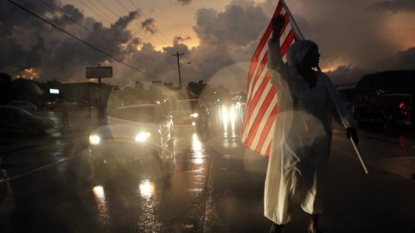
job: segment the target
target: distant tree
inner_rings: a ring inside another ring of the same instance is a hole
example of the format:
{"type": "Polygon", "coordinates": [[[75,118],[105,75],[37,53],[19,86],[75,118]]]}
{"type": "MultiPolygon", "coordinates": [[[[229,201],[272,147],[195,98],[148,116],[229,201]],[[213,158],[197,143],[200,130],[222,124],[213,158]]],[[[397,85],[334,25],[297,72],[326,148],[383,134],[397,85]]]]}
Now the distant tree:
{"type": "Polygon", "coordinates": [[[201,80],[196,83],[194,82],[189,82],[188,86],[187,87],[188,92],[189,90],[189,95],[193,96],[193,98],[197,98],[201,95],[203,91],[206,86],[206,85],[203,80],[201,80]]]}
{"type": "Polygon", "coordinates": [[[12,79],[12,78],[9,74],[5,73],[0,73],[0,84],[3,85],[9,85],[11,83],[12,79]]]}
{"type": "Polygon", "coordinates": [[[13,99],[12,94],[11,85],[12,77],[8,74],[4,73],[0,73],[0,105],[4,104],[8,102],[13,99]]]}
{"type": "Polygon", "coordinates": [[[239,101],[244,102],[246,102],[247,98],[247,94],[245,92],[241,92],[237,95],[239,100],[239,101]]]}
{"type": "Polygon", "coordinates": [[[15,100],[22,100],[31,102],[35,104],[37,103],[39,96],[44,93],[43,92],[34,80],[30,80],[21,78],[17,78],[17,79],[12,80],[11,85],[12,95],[12,99],[15,100]]]}

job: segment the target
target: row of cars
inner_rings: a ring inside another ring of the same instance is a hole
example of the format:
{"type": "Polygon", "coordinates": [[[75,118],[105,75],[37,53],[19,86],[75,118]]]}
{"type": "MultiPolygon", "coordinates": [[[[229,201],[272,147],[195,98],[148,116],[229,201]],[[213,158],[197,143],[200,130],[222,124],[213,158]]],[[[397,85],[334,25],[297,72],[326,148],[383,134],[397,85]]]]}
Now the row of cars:
{"type": "Polygon", "coordinates": [[[414,125],[411,118],[411,100],[412,96],[409,94],[382,94],[373,96],[366,101],[353,105],[352,109],[353,115],[360,125],[376,124],[388,127],[398,127],[413,128],[414,125]]]}
{"type": "Polygon", "coordinates": [[[175,128],[183,127],[194,128],[199,131],[208,128],[208,113],[200,100],[182,100],[175,103],[172,109],[163,105],[155,103],[147,103],[137,104],[119,107],[110,112],[107,118],[107,124],[102,125],[93,131],[89,137],[89,159],[94,168],[95,174],[93,174],[95,180],[106,179],[102,176],[111,176],[116,170],[136,161],[141,161],[137,164],[147,164],[146,167],[156,166],[165,169],[167,165],[172,164],[170,161],[175,158],[172,155],[174,144],[175,128]]]}
{"type": "Polygon", "coordinates": [[[47,110],[58,110],[62,108],[62,107],[66,107],[70,110],[74,110],[85,109],[92,107],[90,103],[87,101],[83,99],[75,99],[77,98],[71,99],[62,99],[58,98],[52,101],[42,101],[38,102],[38,109],[47,110]]]}
{"type": "Polygon", "coordinates": [[[43,132],[56,126],[56,122],[46,117],[35,116],[34,113],[37,109],[54,110],[58,110],[65,106],[69,110],[73,110],[89,108],[90,106],[88,102],[84,100],[80,99],[73,99],[67,100],[61,99],[57,99],[53,101],[39,102],[37,106],[30,102],[26,101],[11,101],[1,106],[0,107],[0,130],[2,134],[10,135],[7,133],[23,132],[27,136],[43,132]]]}
{"type": "Polygon", "coordinates": [[[50,129],[55,127],[55,122],[49,118],[36,116],[31,113],[20,106],[8,105],[0,106],[0,129],[1,133],[7,133],[22,132],[26,135],[32,135],[36,133],[40,133],[46,131],[44,130],[50,129]]]}

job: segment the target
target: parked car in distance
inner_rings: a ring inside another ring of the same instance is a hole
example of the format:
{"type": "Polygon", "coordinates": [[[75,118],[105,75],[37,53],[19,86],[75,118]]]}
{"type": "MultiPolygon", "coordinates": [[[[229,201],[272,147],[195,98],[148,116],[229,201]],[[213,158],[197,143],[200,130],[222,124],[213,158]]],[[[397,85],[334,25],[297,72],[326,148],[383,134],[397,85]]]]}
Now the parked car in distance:
{"type": "Polygon", "coordinates": [[[142,105],[132,105],[120,107],[110,112],[107,120],[107,124],[99,127],[90,134],[89,139],[89,159],[93,164],[105,161],[106,164],[112,164],[119,165],[119,161],[127,162],[138,159],[143,160],[152,160],[158,166],[162,166],[165,152],[173,150],[173,143],[174,137],[173,124],[171,119],[159,104],[144,104],[142,105]]]}
{"type": "Polygon", "coordinates": [[[412,125],[410,118],[410,105],[411,95],[407,94],[383,94],[379,95],[372,96],[369,100],[362,103],[356,104],[353,107],[353,114],[356,119],[360,124],[364,124],[365,122],[380,123],[384,125],[387,124],[393,124],[412,125]]]}
{"type": "Polygon", "coordinates": [[[68,102],[66,100],[57,98],[58,99],[56,99],[52,101],[43,101],[38,103],[38,107],[39,109],[48,110],[59,110],[64,104],[68,104],[68,102]]]}
{"type": "Polygon", "coordinates": [[[201,100],[195,99],[191,99],[187,100],[180,100],[175,103],[171,112],[172,118],[173,116],[173,121],[176,126],[194,126],[199,131],[208,130],[209,120],[208,122],[209,117],[209,113],[208,108],[201,100]]]}
{"type": "Polygon", "coordinates": [[[11,132],[19,131],[30,134],[41,132],[55,127],[55,122],[49,118],[35,116],[29,112],[20,108],[12,106],[0,106],[0,130],[3,131],[13,131],[11,132]]]}
{"type": "Polygon", "coordinates": [[[37,109],[36,105],[33,104],[27,101],[11,101],[5,104],[7,106],[12,106],[20,108],[25,110],[31,113],[34,113],[37,109]]]}
{"type": "Polygon", "coordinates": [[[68,105],[69,109],[76,110],[87,109],[92,107],[89,102],[83,99],[73,98],[72,99],[68,99],[66,100],[68,105]]]}

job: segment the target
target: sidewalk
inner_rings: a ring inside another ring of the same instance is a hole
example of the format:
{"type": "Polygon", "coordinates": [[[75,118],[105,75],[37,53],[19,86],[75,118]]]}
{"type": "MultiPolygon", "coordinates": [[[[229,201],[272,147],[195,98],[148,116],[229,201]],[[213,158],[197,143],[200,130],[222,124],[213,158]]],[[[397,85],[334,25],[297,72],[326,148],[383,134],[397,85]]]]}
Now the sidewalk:
{"type": "MultiPolygon", "coordinates": [[[[360,128],[358,131],[358,135],[360,140],[359,147],[361,154],[367,166],[370,174],[370,167],[377,167],[381,169],[403,177],[411,180],[411,176],[415,171],[415,137],[414,133],[410,134],[405,134],[393,135],[385,133],[381,130],[375,130],[360,128]],[[390,149],[386,148],[392,144],[396,146],[396,150],[390,153],[390,149]]],[[[334,124],[333,134],[338,135],[340,140],[348,140],[344,137],[345,131],[339,126],[335,126],[334,124]]],[[[357,160],[358,158],[356,152],[351,148],[349,155],[357,160]]]]}

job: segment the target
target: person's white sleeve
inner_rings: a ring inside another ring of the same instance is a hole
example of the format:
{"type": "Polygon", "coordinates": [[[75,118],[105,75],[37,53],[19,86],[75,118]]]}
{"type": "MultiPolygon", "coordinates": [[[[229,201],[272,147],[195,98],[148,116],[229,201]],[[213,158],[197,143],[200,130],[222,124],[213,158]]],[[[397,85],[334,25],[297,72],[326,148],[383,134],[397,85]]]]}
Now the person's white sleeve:
{"type": "Polygon", "coordinates": [[[286,81],[288,78],[288,74],[280,52],[280,46],[278,42],[278,40],[273,41],[275,40],[270,39],[268,42],[268,50],[267,67],[269,74],[270,72],[271,83],[279,89],[284,88],[286,83],[288,83],[286,81]]]}
{"type": "Polygon", "coordinates": [[[358,124],[351,113],[346,108],[340,95],[340,94],[330,79],[327,75],[324,75],[325,84],[331,100],[330,103],[333,115],[338,123],[342,125],[346,128],[351,127],[357,128],[358,124]]]}

